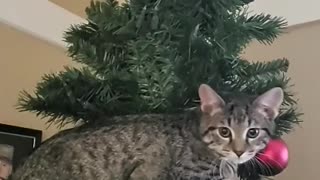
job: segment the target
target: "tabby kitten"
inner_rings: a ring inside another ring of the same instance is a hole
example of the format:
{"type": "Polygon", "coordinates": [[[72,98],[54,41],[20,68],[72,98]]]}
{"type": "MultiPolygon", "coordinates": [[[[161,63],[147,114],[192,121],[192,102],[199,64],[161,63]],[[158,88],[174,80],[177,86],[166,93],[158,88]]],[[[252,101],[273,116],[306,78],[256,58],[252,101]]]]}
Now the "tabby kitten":
{"type": "Polygon", "coordinates": [[[105,120],[105,124],[86,125],[62,132],[48,140],[37,149],[18,169],[12,176],[12,180],[210,180],[237,179],[237,165],[248,161],[254,157],[256,153],[264,148],[274,130],[274,120],[277,115],[283,99],[283,91],[279,88],[273,88],[251,101],[231,101],[227,103],[212,89],[208,85],[202,84],[199,89],[199,94],[201,106],[196,110],[178,115],[147,115],[123,116],[105,120]]]}

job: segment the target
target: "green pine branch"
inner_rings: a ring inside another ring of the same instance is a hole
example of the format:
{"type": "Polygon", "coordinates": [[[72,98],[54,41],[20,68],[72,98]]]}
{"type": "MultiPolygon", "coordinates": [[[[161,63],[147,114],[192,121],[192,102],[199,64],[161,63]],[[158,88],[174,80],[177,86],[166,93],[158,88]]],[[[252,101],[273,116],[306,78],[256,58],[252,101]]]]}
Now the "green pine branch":
{"type": "Polygon", "coordinates": [[[130,66],[130,72],[136,75],[140,90],[141,90],[140,95],[150,107],[154,112],[166,111],[170,105],[166,95],[173,89],[172,83],[175,82],[175,76],[172,70],[172,65],[170,61],[170,56],[173,51],[170,51],[166,46],[162,45],[160,41],[152,37],[148,37],[145,39],[141,39],[130,43],[130,51],[133,53],[128,57],[127,61],[130,66]]]}
{"type": "Polygon", "coordinates": [[[117,1],[111,0],[106,1],[108,2],[92,1],[90,7],[86,9],[90,20],[86,24],[72,25],[65,33],[64,39],[69,44],[68,49],[68,55],[76,62],[84,64],[90,67],[99,73],[105,73],[113,69],[117,69],[122,68],[125,64],[124,60],[128,54],[127,49],[127,43],[135,37],[135,30],[128,26],[129,14],[124,7],[119,7],[117,1]]]}
{"type": "Polygon", "coordinates": [[[271,15],[267,14],[268,15],[262,14],[257,14],[247,18],[246,22],[242,24],[242,28],[244,28],[248,34],[250,34],[251,38],[258,40],[261,43],[270,45],[283,31],[287,25],[287,23],[283,18],[279,17],[272,17],[271,15]]]}
{"type": "Polygon", "coordinates": [[[97,26],[91,23],[87,23],[89,24],[78,26],[79,27],[74,26],[67,32],[65,37],[66,41],[70,43],[68,48],[69,56],[72,57],[73,61],[84,64],[94,69],[99,73],[105,73],[113,69],[118,69],[125,65],[125,59],[128,53],[127,48],[128,48],[124,37],[120,35],[116,34],[116,30],[113,30],[113,32],[105,31],[102,33],[100,29],[97,29],[97,26]]]}
{"type": "Polygon", "coordinates": [[[220,45],[224,47],[226,55],[231,56],[236,56],[243,51],[247,44],[254,40],[256,40],[261,43],[270,45],[284,30],[287,24],[285,20],[279,17],[273,17],[269,15],[259,14],[248,17],[247,10],[239,10],[232,14],[227,18],[225,18],[224,25],[220,27],[223,29],[217,30],[217,27],[213,26],[211,27],[209,32],[215,32],[214,36],[216,41],[218,41],[220,45]],[[238,43],[232,43],[236,41],[238,43]]]}
{"type": "Polygon", "coordinates": [[[296,106],[289,106],[291,107],[287,107],[282,110],[280,115],[279,116],[276,120],[276,134],[279,138],[280,137],[285,134],[287,134],[291,132],[295,125],[300,125],[298,124],[302,123],[301,116],[304,114],[300,112],[299,111],[296,106]]]}
{"type": "Polygon", "coordinates": [[[283,58],[284,59],[278,59],[266,62],[259,61],[251,63],[247,63],[249,62],[241,59],[233,71],[233,74],[243,79],[246,78],[248,79],[251,78],[259,79],[257,78],[263,78],[266,76],[273,76],[277,75],[281,73],[286,73],[288,70],[289,66],[289,62],[287,59],[283,58]]]}
{"type": "Polygon", "coordinates": [[[110,25],[120,23],[121,21],[118,21],[118,22],[114,20],[115,17],[119,20],[119,15],[122,13],[123,7],[120,6],[118,1],[116,0],[106,0],[104,1],[91,1],[90,5],[85,9],[86,15],[87,13],[87,18],[90,22],[94,22],[97,24],[101,25],[105,24],[105,22],[111,21],[114,23],[107,23],[109,24],[108,28],[110,29],[110,25]]]}
{"type": "Polygon", "coordinates": [[[144,102],[136,96],[139,91],[136,81],[129,74],[116,72],[117,73],[102,77],[94,74],[88,69],[84,68],[80,70],[73,68],[67,68],[58,74],[48,74],[44,76],[41,82],[39,82],[33,95],[23,90],[20,95],[17,108],[21,111],[28,111],[35,112],[38,116],[45,117],[50,117],[47,123],[59,123],[62,125],[82,119],[86,121],[93,120],[98,117],[107,115],[108,116],[136,113],[143,110],[144,102]]]}

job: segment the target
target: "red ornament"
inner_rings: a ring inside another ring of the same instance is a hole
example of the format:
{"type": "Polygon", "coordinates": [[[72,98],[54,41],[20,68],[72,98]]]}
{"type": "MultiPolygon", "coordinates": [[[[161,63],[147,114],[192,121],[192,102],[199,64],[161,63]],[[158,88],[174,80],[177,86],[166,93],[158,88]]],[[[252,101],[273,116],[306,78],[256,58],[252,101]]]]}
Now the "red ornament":
{"type": "Polygon", "coordinates": [[[261,152],[257,154],[256,159],[262,167],[264,169],[260,169],[259,174],[267,176],[273,176],[278,174],[284,170],[287,167],[289,159],[289,155],[288,148],[284,141],[280,139],[274,139],[269,141],[266,148],[261,152]]]}

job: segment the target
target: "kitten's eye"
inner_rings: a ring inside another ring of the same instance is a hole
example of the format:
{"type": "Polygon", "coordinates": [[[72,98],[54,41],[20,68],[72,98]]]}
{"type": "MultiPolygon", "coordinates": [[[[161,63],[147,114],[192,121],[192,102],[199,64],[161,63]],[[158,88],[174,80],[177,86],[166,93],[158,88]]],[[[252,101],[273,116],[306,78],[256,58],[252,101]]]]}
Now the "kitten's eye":
{"type": "Polygon", "coordinates": [[[259,135],[259,131],[260,132],[258,128],[251,128],[253,129],[249,129],[247,133],[247,137],[250,138],[255,138],[259,135]]]}
{"type": "Polygon", "coordinates": [[[226,127],[220,127],[218,130],[220,135],[225,138],[227,138],[231,136],[231,131],[226,127]]]}

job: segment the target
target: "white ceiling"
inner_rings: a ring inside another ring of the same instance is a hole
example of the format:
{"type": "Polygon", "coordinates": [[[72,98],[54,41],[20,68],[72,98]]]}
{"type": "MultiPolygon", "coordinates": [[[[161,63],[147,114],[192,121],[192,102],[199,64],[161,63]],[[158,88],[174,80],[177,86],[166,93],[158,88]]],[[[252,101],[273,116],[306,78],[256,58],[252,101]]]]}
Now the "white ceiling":
{"type": "Polygon", "coordinates": [[[85,20],[74,14],[47,0],[0,0],[0,23],[4,23],[17,29],[25,32],[31,35],[46,41],[53,44],[61,47],[65,47],[65,43],[62,38],[64,31],[68,29],[71,24],[77,24],[85,21],[85,20]]]}

